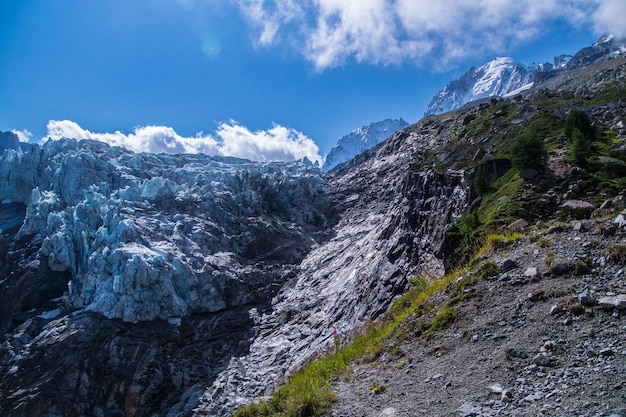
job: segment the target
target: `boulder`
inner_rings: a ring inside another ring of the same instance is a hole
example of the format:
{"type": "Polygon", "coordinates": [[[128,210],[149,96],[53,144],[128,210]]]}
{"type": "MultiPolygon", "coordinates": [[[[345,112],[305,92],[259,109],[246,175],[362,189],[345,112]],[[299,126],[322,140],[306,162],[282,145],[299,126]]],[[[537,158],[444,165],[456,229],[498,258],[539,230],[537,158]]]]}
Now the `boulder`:
{"type": "Polygon", "coordinates": [[[594,205],[588,202],[580,200],[568,200],[560,207],[565,211],[569,213],[573,218],[577,219],[581,219],[588,218],[594,210],[594,205]]]}

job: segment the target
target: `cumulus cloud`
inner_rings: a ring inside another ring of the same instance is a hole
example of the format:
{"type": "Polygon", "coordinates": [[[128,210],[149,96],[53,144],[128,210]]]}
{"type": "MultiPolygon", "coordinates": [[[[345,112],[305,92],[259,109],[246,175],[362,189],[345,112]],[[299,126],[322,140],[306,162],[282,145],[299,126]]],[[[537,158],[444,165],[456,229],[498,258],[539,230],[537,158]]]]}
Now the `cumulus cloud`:
{"type": "Polygon", "coordinates": [[[33,135],[30,131],[29,131],[25,129],[23,130],[11,130],[13,133],[17,135],[20,142],[29,142],[33,135]]]}
{"type": "Polygon", "coordinates": [[[318,70],[341,65],[348,59],[379,64],[389,64],[409,60],[420,62],[439,62],[442,66],[478,54],[501,53],[538,35],[550,22],[557,21],[576,26],[591,25],[600,33],[607,31],[624,31],[624,0],[520,0],[513,2],[505,0],[313,0],[233,0],[257,32],[257,43],[262,46],[285,42],[298,42],[297,46],[318,70]]]}
{"type": "Polygon", "coordinates": [[[133,132],[128,134],[118,131],[111,133],[97,133],[84,129],[75,122],[68,120],[49,120],[47,127],[48,135],[41,140],[66,138],[98,140],[114,146],[120,146],[136,152],[169,153],[203,153],[209,155],[233,156],[262,162],[299,160],[304,158],[321,163],[319,149],[312,139],[297,130],[274,124],[272,128],[266,130],[252,131],[234,121],[219,123],[215,136],[200,133],[193,137],[184,137],[175,132],[173,128],[165,126],[148,126],[136,127],[133,132]]]}

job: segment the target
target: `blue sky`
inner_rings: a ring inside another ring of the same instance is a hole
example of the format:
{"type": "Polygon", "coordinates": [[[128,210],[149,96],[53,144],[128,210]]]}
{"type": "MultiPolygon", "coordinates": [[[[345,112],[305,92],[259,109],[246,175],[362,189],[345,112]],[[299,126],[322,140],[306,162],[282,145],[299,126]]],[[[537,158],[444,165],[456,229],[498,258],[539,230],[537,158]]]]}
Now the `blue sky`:
{"type": "Polygon", "coordinates": [[[258,160],[287,159],[325,155],[341,136],[361,126],[381,119],[401,117],[412,123],[420,119],[432,95],[471,66],[478,66],[497,56],[512,56],[523,62],[544,62],[561,53],[572,53],[594,42],[607,30],[626,36],[626,3],[622,0],[520,0],[513,2],[498,0],[471,1],[467,0],[203,0],[1,0],[0,5],[0,130],[15,130],[32,141],[63,136],[90,137],[144,151],[201,151],[209,153],[227,153],[258,160]]]}

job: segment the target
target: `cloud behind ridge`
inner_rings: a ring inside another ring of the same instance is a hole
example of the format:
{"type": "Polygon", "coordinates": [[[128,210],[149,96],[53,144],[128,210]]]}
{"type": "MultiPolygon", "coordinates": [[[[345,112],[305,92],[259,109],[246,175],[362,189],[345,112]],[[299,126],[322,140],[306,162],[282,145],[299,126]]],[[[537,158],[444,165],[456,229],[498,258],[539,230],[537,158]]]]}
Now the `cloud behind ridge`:
{"type": "Polygon", "coordinates": [[[322,162],[318,147],[313,140],[297,130],[274,124],[272,128],[265,130],[253,131],[233,121],[219,123],[215,136],[200,133],[193,137],[185,137],[178,134],[173,128],[165,126],[146,126],[136,127],[133,132],[128,134],[118,131],[111,133],[96,133],[82,128],[78,123],[68,120],[50,120],[47,125],[47,134],[42,140],[66,138],[81,139],[91,139],[126,148],[136,152],[167,153],[203,153],[209,155],[233,156],[261,162],[301,160],[305,157],[314,162],[322,162]]]}

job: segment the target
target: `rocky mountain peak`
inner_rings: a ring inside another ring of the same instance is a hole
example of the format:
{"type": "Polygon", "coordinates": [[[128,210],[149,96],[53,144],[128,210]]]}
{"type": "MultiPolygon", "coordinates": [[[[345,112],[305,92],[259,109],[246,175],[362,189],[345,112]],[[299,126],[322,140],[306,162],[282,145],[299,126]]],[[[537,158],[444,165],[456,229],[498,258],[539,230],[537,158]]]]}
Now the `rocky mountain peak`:
{"type": "Polygon", "coordinates": [[[351,159],[361,153],[371,148],[388,138],[395,132],[410,125],[402,119],[386,119],[386,120],[375,122],[357,129],[339,139],[336,145],[330,151],[326,158],[322,168],[325,171],[329,171],[338,165],[351,159]]]}
{"type": "Polygon", "coordinates": [[[528,64],[523,64],[510,57],[501,57],[493,60],[478,68],[471,67],[457,80],[452,81],[433,97],[426,111],[426,115],[444,113],[458,108],[471,101],[493,96],[502,96],[524,88],[529,88],[532,84],[535,74],[543,69],[546,65],[528,64]]]}
{"type": "Polygon", "coordinates": [[[495,58],[477,69],[473,67],[469,68],[458,80],[454,80],[449,83],[433,97],[427,108],[425,115],[440,114],[457,109],[467,103],[492,96],[503,96],[512,95],[530,90],[536,80],[542,81],[553,76],[559,71],[568,71],[587,66],[593,63],[626,55],[626,40],[617,38],[610,34],[603,36],[591,46],[582,49],[573,56],[563,54],[554,58],[553,63],[533,64],[521,63],[510,57],[495,58]]]}

